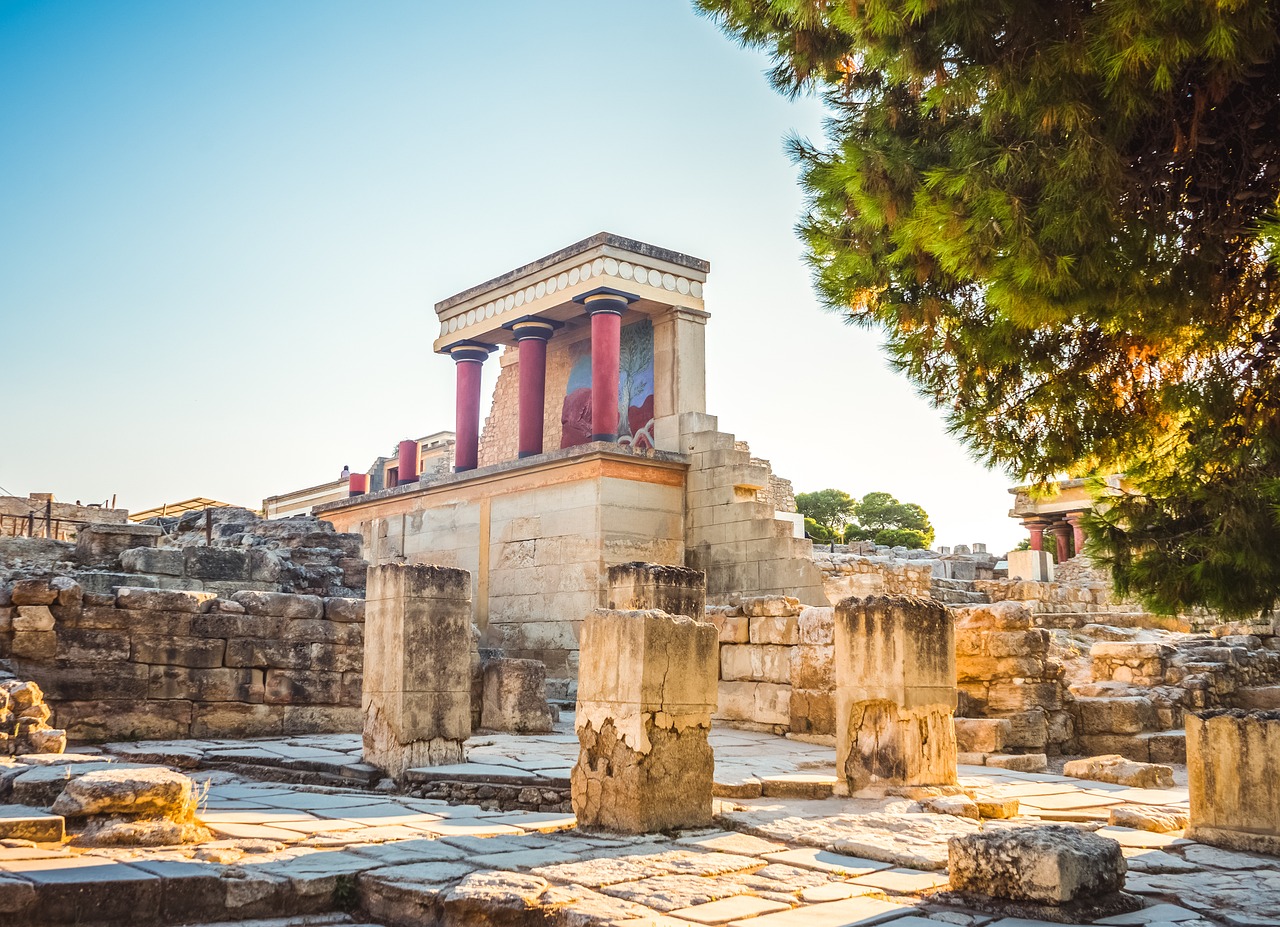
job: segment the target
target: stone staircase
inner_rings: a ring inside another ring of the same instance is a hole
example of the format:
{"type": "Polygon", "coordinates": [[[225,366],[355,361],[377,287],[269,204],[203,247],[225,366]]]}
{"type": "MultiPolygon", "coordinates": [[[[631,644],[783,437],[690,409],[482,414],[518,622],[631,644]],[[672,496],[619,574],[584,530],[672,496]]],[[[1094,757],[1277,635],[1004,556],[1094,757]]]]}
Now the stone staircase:
{"type": "Polygon", "coordinates": [[[987,594],[974,588],[974,581],[970,580],[944,578],[934,576],[931,582],[931,593],[933,597],[944,604],[955,605],[989,604],[991,600],[987,594]]]}

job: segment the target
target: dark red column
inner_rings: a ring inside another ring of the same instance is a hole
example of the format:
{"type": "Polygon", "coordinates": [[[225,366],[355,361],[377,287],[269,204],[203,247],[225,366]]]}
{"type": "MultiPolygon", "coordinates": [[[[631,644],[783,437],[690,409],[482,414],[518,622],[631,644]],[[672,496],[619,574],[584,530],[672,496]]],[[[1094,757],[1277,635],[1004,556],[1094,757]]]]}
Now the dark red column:
{"type": "Polygon", "coordinates": [[[351,473],[349,479],[349,496],[353,497],[364,494],[367,490],[367,474],[359,473],[351,473]]]}
{"type": "Polygon", "coordinates": [[[591,319],[592,421],[592,441],[617,442],[619,419],[620,340],[621,316],[626,307],[626,299],[613,294],[603,293],[585,298],[586,311],[591,319]]]}
{"type": "Polygon", "coordinates": [[[517,340],[519,355],[519,432],[518,457],[524,458],[544,453],[545,388],[547,343],[554,331],[553,323],[535,318],[526,318],[512,324],[511,328],[517,340]]]}
{"type": "Polygon", "coordinates": [[[1056,559],[1058,563],[1063,563],[1070,558],[1070,539],[1072,531],[1071,526],[1065,522],[1055,522],[1051,529],[1056,541],[1056,559]]]}
{"type": "Polygon", "coordinates": [[[474,470],[478,465],[479,417],[481,394],[481,365],[492,349],[491,346],[464,342],[444,349],[455,359],[457,370],[455,472],[474,470]]]}
{"type": "Polygon", "coordinates": [[[1029,549],[1035,551],[1041,551],[1044,549],[1043,538],[1045,528],[1044,524],[1034,521],[1024,521],[1024,525],[1029,532],[1030,538],[1029,545],[1029,549]]]}
{"type": "Polygon", "coordinates": [[[418,455],[419,451],[418,442],[411,440],[402,440],[398,446],[398,485],[404,485],[418,481],[418,455]]]}
{"type": "Polygon", "coordinates": [[[1085,530],[1081,522],[1082,517],[1082,513],[1069,513],[1066,517],[1073,531],[1073,547],[1074,553],[1077,557],[1084,552],[1084,547],[1086,539],[1086,535],[1085,530]]]}

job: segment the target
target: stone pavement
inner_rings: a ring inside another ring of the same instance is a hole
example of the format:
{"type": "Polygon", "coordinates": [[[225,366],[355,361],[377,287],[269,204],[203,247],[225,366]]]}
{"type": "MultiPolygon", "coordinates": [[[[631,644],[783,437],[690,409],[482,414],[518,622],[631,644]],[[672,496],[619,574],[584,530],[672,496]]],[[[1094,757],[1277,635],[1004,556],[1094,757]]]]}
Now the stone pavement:
{"type": "MultiPolygon", "coordinates": [[[[961,785],[1020,801],[1022,816],[1006,822],[924,813],[909,799],[811,799],[767,796],[717,801],[716,828],[629,838],[576,830],[571,814],[496,810],[359,789],[249,781],[223,769],[193,773],[205,790],[201,815],[217,839],[201,845],[171,848],[75,850],[56,843],[0,846],[0,924],[9,925],[190,923],[359,910],[362,918],[386,924],[486,922],[674,927],[728,924],[732,927],[849,927],[887,923],[902,927],[1034,927],[1037,923],[944,904],[930,895],[945,884],[946,838],[982,827],[1029,826],[1043,820],[1072,820],[1120,841],[1130,865],[1128,888],[1149,903],[1141,912],[1100,921],[1107,924],[1280,925],[1280,858],[1222,851],[1182,839],[1180,832],[1162,834],[1105,825],[1112,806],[1185,806],[1186,789],[1146,790],[982,767],[961,767],[961,785]]],[[[831,749],[737,731],[719,731],[714,739],[741,774],[806,777],[831,749]]],[[[475,750],[486,765],[550,772],[549,758],[565,756],[563,741],[551,734],[543,738],[479,737],[475,750]]],[[[352,754],[311,737],[231,745],[289,758],[292,749],[352,754]]],[[[210,752],[227,752],[227,743],[211,743],[210,752]]]]}

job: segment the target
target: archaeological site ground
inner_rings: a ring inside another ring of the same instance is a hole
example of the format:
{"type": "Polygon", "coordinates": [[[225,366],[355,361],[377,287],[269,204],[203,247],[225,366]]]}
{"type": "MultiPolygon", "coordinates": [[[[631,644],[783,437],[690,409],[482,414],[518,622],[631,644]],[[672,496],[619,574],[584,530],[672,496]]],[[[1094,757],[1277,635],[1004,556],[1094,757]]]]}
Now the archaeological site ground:
{"type": "Polygon", "coordinates": [[[978,544],[938,550],[816,544],[806,537],[790,483],[706,408],[707,260],[602,232],[437,302],[436,363],[456,365],[454,430],[407,441],[364,471],[267,499],[261,513],[201,501],[147,513],[62,504],[50,496],[0,499],[0,925],[356,924],[521,927],[856,927],[1034,927],[1043,923],[1261,927],[1280,923],[1280,618],[1229,622],[1208,611],[1159,616],[1113,594],[1110,577],[1083,554],[1089,495],[1075,482],[1046,497],[1014,489],[1011,514],[1028,528],[1029,548],[1005,553],[978,544]],[[498,371],[490,411],[481,421],[485,365],[498,371]]]}

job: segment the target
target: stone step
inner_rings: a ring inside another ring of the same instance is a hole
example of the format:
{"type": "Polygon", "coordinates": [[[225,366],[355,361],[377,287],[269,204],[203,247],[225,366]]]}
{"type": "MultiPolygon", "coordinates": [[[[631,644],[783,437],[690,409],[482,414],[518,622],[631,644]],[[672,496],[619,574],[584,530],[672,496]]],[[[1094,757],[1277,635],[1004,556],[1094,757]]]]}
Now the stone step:
{"type": "Polygon", "coordinates": [[[1234,697],[1236,707],[1248,709],[1280,710],[1280,685],[1243,687],[1236,690],[1234,697]]]}
{"type": "Polygon", "coordinates": [[[42,843],[63,841],[65,834],[64,817],[50,813],[43,809],[24,805],[0,805],[0,839],[23,839],[42,843]]]}

